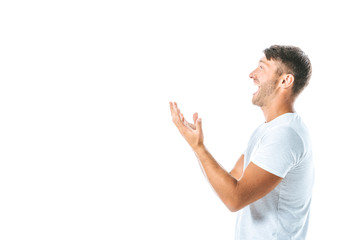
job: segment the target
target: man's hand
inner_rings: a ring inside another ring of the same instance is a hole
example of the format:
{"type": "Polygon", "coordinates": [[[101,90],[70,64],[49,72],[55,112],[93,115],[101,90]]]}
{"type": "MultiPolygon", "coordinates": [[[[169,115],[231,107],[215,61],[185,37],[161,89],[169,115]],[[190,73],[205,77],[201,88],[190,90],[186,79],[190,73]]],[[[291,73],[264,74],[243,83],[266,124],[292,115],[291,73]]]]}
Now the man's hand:
{"type": "Polygon", "coordinates": [[[203,136],[201,120],[202,119],[198,118],[198,113],[194,113],[193,116],[194,124],[187,122],[182,114],[179,109],[176,102],[172,103],[171,101],[170,103],[170,107],[172,118],[173,121],[176,126],[182,135],[192,148],[195,150],[203,146],[203,136]]]}

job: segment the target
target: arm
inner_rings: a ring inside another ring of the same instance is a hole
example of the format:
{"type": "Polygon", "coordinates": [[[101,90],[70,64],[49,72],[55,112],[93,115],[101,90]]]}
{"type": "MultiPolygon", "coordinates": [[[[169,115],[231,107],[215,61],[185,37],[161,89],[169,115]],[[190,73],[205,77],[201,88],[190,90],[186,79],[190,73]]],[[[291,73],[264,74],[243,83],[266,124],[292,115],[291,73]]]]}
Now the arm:
{"type": "Polygon", "coordinates": [[[194,114],[194,124],[191,124],[186,121],[178,108],[176,104],[170,103],[170,108],[172,115],[173,121],[176,126],[185,139],[193,149],[203,169],[205,175],[220,198],[229,209],[231,211],[237,211],[249,204],[264,196],[276,187],[281,181],[283,179],[266,171],[251,162],[245,170],[240,180],[236,180],[240,175],[239,166],[244,163],[241,156],[238,162],[240,163],[235,166],[236,170],[231,172],[236,176],[233,176],[223,169],[206,149],[203,143],[203,137],[201,119],[198,119],[197,113],[194,114]]]}
{"type": "Polygon", "coordinates": [[[264,170],[251,162],[245,170],[240,180],[237,180],[223,169],[206,149],[204,146],[194,150],[199,160],[210,183],[220,198],[230,211],[235,212],[241,209],[251,203],[263,197],[271,191],[281,182],[282,178],[279,177],[264,170]]]}
{"type": "Polygon", "coordinates": [[[233,169],[231,170],[230,175],[232,175],[235,179],[239,180],[242,176],[243,174],[244,158],[244,154],[242,154],[238,161],[236,163],[233,169]]]}

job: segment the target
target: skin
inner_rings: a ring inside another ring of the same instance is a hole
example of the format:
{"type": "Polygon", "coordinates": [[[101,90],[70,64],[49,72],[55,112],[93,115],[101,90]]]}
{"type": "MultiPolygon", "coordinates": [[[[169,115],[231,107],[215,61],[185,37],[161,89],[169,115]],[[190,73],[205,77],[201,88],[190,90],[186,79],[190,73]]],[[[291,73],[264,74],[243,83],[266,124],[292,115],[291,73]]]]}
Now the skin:
{"type": "MultiPolygon", "coordinates": [[[[204,174],[209,182],[220,198],[230,211],[235,212],[263,197],[270,192],[281,182],[281,178],[259,167],[251,162],[243,171],[244,161],[244,156],[242,154],[229,174],[213,157],[204,145],[204,139],[202,127],[202,120],[198,117],[198,113],[193,114],[193,123],[188,122],[184,117],[179,108],[176,102],[169,102],[173,122],[181,134],[191,147],[198,159],[202,168],[204,174]]],[[[278,62],[262,57],[256,69],[250,73],[249,77],[253,80],[254,84],[259,87],[258,91],[253,94],[252,103],[260,107],[264,114],[266,123],[285,113],[294,112],[293,106],[295,99],[292,94],[292,88],[294,80],[294,76],[290,74],[283,74],[279,76],[277,72],[278,67],[280,67],[278,62]]]]}

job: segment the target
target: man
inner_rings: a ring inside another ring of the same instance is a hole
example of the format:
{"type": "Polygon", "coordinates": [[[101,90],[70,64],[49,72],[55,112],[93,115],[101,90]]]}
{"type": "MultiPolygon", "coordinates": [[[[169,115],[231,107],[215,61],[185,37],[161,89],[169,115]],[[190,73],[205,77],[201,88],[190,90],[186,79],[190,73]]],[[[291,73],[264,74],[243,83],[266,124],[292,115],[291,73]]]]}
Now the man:
{"type": "Polygon", "coordinates": [[[310,141],[306,127],[299,116],[294,110],[293,106],[296,98],[307,85],[311,76],[312,69],[310,61],[301,49],[291,46],[283,46],[275,45],[264,50],[264,57],[260,60],[257,68],[250,73],[250,77],[259,90],[253,94],[252,103],[262,108],[266,121],[256,129],[250,139],[246,150],[241,156],[230,173],[224,170],[216,161],[205,147],[203,141],[202,122],[197,113],[193,115],[194,125],[185,120],[176,103],[170,102],[170,106],[173,122],[194,151],[208,180],[220,198],[230,211],[238,212],[236,227],[235,239],[246,240],[268,240],[272,239],[281,240],[291,240],[305,239],[309,218],[309,213],[314,177],[314,171],[310,141]]]}

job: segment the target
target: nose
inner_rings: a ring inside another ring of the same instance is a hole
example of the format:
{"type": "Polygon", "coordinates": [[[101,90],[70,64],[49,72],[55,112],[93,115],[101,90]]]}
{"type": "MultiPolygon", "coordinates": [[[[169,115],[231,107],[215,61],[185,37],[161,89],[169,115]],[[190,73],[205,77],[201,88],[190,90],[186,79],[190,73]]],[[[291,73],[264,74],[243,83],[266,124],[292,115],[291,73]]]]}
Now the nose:
{"type": "Polygon", "coordinates": [[[256,70],[253,70],[249,75],[250,78],[253,79],[255,78],[256,74],[256,70]]]}

